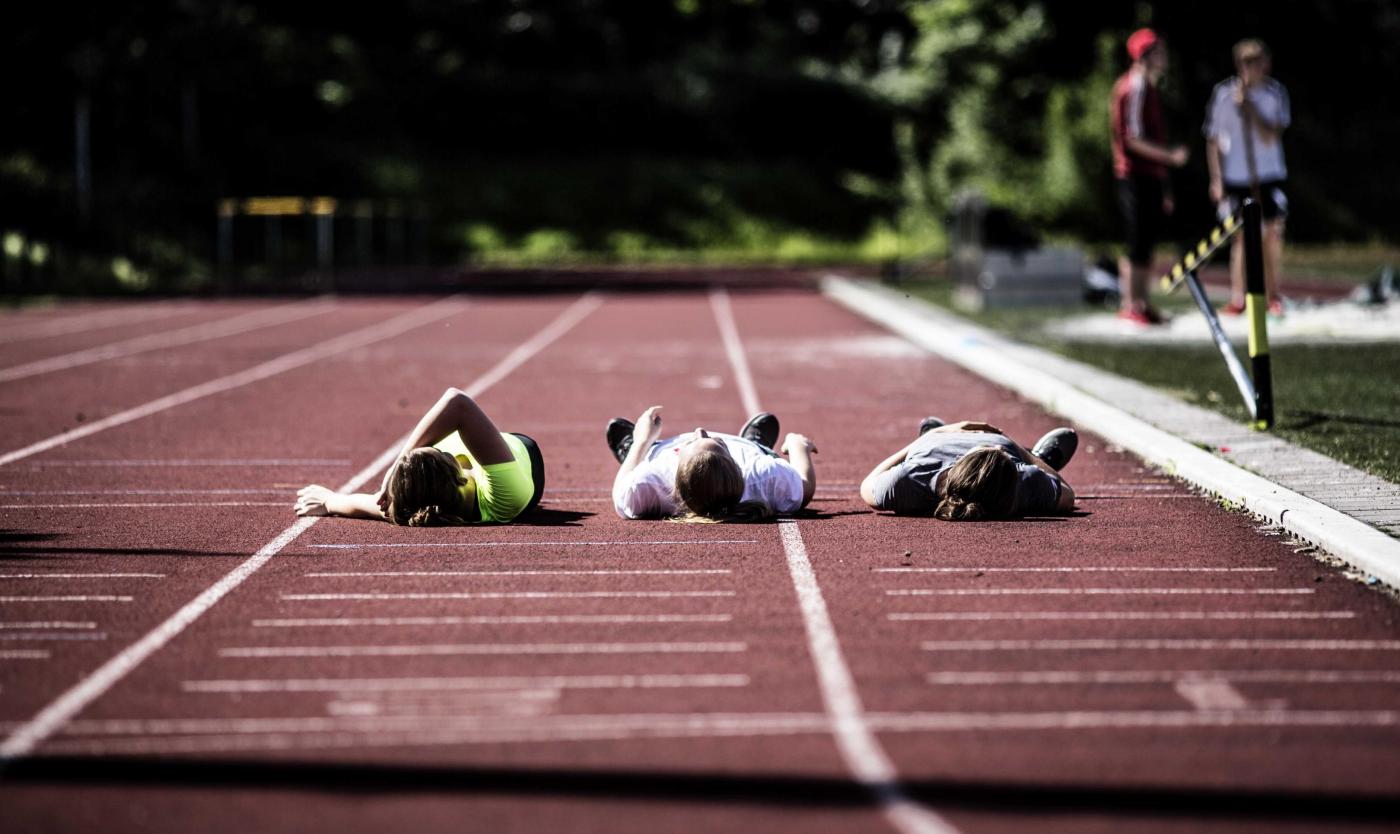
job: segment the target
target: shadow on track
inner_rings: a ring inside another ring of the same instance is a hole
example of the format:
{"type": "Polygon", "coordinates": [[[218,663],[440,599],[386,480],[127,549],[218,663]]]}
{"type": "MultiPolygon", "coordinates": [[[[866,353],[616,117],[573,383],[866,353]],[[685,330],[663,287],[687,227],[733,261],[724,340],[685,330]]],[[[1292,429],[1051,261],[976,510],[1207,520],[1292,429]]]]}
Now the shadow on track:
{"type": "Polygon", "coordinates": [[[582,520],[594,516],[596,513],[556,509],[541,505],[526,515],[511,522],[512,526],[522,527],[539,526],[549,527],[568,526],[580,526],[582,520]]]}
{"type": "MultiPolygon", "coordinates": [[[[860,807],[874,804],[869,789],[845,778],[783,774],[755,775],[716,773],[450,766],[129,757],[38,756],[10,762],[3,772],[5,783],[70,786],[115,785],[152,788],[230,788],[285,791],[296,790],[366,795],[438,793],[531,796],[570,796],[640,802],[678,801],[812,807],[860,807]]],[[[1263,820],[1393,820],[1400,815],[1400,795],[1185,787],[1129,787],[923,780],[900,782],[907,793],[939,810],[1049,815],[1111,812],[1131,816],[1263,820]]]]}

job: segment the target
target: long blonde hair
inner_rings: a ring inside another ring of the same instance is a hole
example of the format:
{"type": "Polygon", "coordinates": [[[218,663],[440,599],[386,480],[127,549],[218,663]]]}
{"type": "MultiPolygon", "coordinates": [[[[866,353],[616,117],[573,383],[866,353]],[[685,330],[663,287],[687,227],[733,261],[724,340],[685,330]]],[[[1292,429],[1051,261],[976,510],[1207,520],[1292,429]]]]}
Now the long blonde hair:
{"type": "Polygon", "coordinates": [[[406,526],[458,526],[470,524],[468,518],[472,509],[465,506],[461,488],[466,481],[466,475],[455,462],[449,462],[443,454],[432,448],[424,447],[410,451],[400,459],[385,486],[388,503],[385,515],[393,523],[406,526]]]}
{"type": "Polygon", "coordinates": [[[684,522],[721,522],[738,523],[760,521],[773,516],[773,511],[766,503],[759,501],[742,501],[745,485],[744,477],[737,463],[729,455],[716,451],[703,451],[691,455],[678,466],[675,484],[675,497],[688,511],[675,519],[684,522]]]}
{"type": "Polygon", "coordinates": [[[987,447],[975,449],[967,453],[942,475],[942,494],[933,514],[938,518],[951,521],[1008,518],[1014,508],[1019,482],[1017,467],[1009,455],[1000,449],[987,447]]]}

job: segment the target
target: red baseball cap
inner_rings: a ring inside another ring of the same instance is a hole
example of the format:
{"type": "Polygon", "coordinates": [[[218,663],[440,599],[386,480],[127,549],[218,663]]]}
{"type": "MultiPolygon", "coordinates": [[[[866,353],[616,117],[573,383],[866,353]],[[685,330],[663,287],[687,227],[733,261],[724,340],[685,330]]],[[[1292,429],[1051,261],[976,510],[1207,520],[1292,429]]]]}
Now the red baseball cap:
{"type": "Polygon", "coordinates": [[[1156,32],[1148,28],[1142,28],[1132,33],[1128,39],[1126,46],[1129,56],[1135,61],[1140,60],[1143,55],[1160,43],[1160,39],[1156,32]]]}

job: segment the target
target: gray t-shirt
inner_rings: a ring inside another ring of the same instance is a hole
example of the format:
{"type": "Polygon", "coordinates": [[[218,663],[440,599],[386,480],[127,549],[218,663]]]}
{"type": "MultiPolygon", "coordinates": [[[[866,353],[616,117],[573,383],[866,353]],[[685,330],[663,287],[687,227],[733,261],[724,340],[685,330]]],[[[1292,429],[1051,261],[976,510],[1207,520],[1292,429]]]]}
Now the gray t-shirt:
{"type": "Polygon", "coordinates": [[[1012,515],[1019,516],[1047,515],[1056,512],[1060,493],[1059,481],[1025,459],[1015,444],[1003,435],[987,433],[929,431],[918,438],[910,449],[904,462],[878,475],[873,484],[878,509],[889,510],[899,514],[931,514],[937,504],[936,490],[938,477],[968,452],[980,446],[995,446],[1003,449],[1015,459],[1020,478],[1012,515]]]}

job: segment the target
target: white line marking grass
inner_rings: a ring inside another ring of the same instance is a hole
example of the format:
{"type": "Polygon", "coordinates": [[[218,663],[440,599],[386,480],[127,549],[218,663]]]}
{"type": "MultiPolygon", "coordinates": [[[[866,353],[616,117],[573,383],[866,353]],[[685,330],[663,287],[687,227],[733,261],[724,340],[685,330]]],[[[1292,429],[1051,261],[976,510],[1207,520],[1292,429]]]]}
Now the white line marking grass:
{"type": "Polygon", "coordinates": [[[357,577],[420,577],[475,576],[599,576],[670,575],[718,575],[731,573],[730,569],[608,569],[586,570],[546,569],[526,570],[470,570],[448,571],[379,571],[357,572],[321,572],[305,573],[305,577],[326,578],[357,577]]]}
{"type": "Polygon", "coordinates": [[[443,542],[353,543],[313,544],[306,547],[320,549],[350,549],[354,550],[388,548],[455,548],[526,547],[547,546],[551,547],[630,546],[655,546],[688,545],[698,546],[750,544],[758,543],[756,539],[725,539],[713,540],[695,539],[691,540],[626,540],[604,541],[527,541],[443,542]]]}
{"type": "Polygon", "coordinates": [[[1400,683],[1400,671],[1382,670],[1366,671],[1340,670],[1140,670],[1087,672],[1074,670],[1057,670],[1034,672],[941,672],[927,674],[926,681],[933,685],[1091,685],[1118,684],[1174,684],[1181,679],[1217,679],[1240,683],[1306,683],[1311,684],[1400,683]]]}
{"type": "Polygon", "coordinates": [[[1355,619],[1356,613],[1348,610],[1326,611],[1277,611],[1119,611],[1097,612],[1049,611],[941,612],[899,612],[887,614],[887,620],[898,621],[1074,621],[1222,620],[1227,621],[1250,620],[1310,620],[1355,619]]]}
{"type": "MultiPolygon", "coordinates": [[[[300,518],[243,563],[177,611],[153,630],[110,659],[46,706],[35,716],[12,731],[0,745],[0,772],[6,762],[28,754],[91,703],[181,632],[315,523],[318,518],[300,518]]],[[[466,389],[469,395],[476,396],[553,342],[602,303],[598,296],[589,294],[580,298],[544,328],[509,354],[466,389]]],[[[399,438],[375,460],[338,488],[340,492],[355,491],[377,475],[395,458],[404,439],[399,438]]],[[[441,317],[443,301],[420,309],[420,315],[406,314],[390,321],[404,323],[411,321],[423,324],[441,317]]],[[[445,309],[456,310],[461,307],[454,305],[445,309]]],[[[343,343],[346,349],[354,344],[343,343]]]]}
{"type": "Polygon", "coordinates": [[[336,305],[332,300],[317,298],[277,306],[269,309],[253,311],[219,321],[207,322],[161,333],[153,333],[0,369],[0,383],[8,382],[146,352],[212,340],[302,319],[325,312],[336,305]]]}
{"type": "Polygon", "coordinates": [[[1110,587],[1046,587],[1042,588],[983,588],[961,589],[894,589],[885,591],[888,596],[984,596],[1007,595],[1239,595],[1306,595],[1316,593],[1314,588],[1230,588],[1208,587],[1197,588],[1159,587],[1116,588],[1110,587]]]}
{"type": "Polygon", "coordinates": [[[394,337],[461,311],[467,305],[450,297],[370,326],[356,330],[280,356],[235,373],[204,382],[111,415],[0,455],[0,465],[6,465],[86,437],[195,401],[232,390],[300,368],[344,352],[394,337]]]}
{"type": "Polygon", "coordinates": [[[708,598],[737,596],[735,591],[591,591],[581,592],[559,591],[510,591],[506,592],[415,592],[393,593],[326,593],[284,594],[279,598],[289,601],[363,601],[386,600],[454,600],[477,599],[597,599],[620,598],[708,598]]]}
{"type": "Polygon", "coordinates": [[[731,653],[747,651],[747,644],[742,642],[644,642],[640,643],[550,643],[528,644],[487,643],[479,644],[430,644],[355,646],[286,646],[228,647],[219,650],[218,656],[236,658],[324,657],[377,657],[487,655],[544,655],[731,653]]]}
{"type": "Polygon", "coordinates": [[[464,690],[583,689],[718,688],[736,688],[749,686],[750,678],[742,674],[674,675],[636,674],[638,675],[448,677],[392,678],[235,679],[229,680],[187,680],[182,683],[182,689],[190,693],[379,692],[449,691],[464,690]]]}
{"type": "Polygon", "coordinates": [[[926,641],[921,644],[925,651],[1022,651],[1135,650],[1139,651],[1206,650],[1291,650],[1320,651],[1400,651],[1400,640],[1294,639],[1264,639],[1242,638],[1212,639],[1171,639],[1149,638],[1143,639],[1002,640],[964,640],[926,641]]]}
{"type": "Polygon", "coordinates": [[[729,614],[601,614],[597,615],[501,615],[421,617],[308,618],[257,619],[252,621],[253,627],[282,628],[315,627],[365,627],[477,625],[647,624],[685,623],[689,624],[730,622],[733,616],[729,614]]]}

